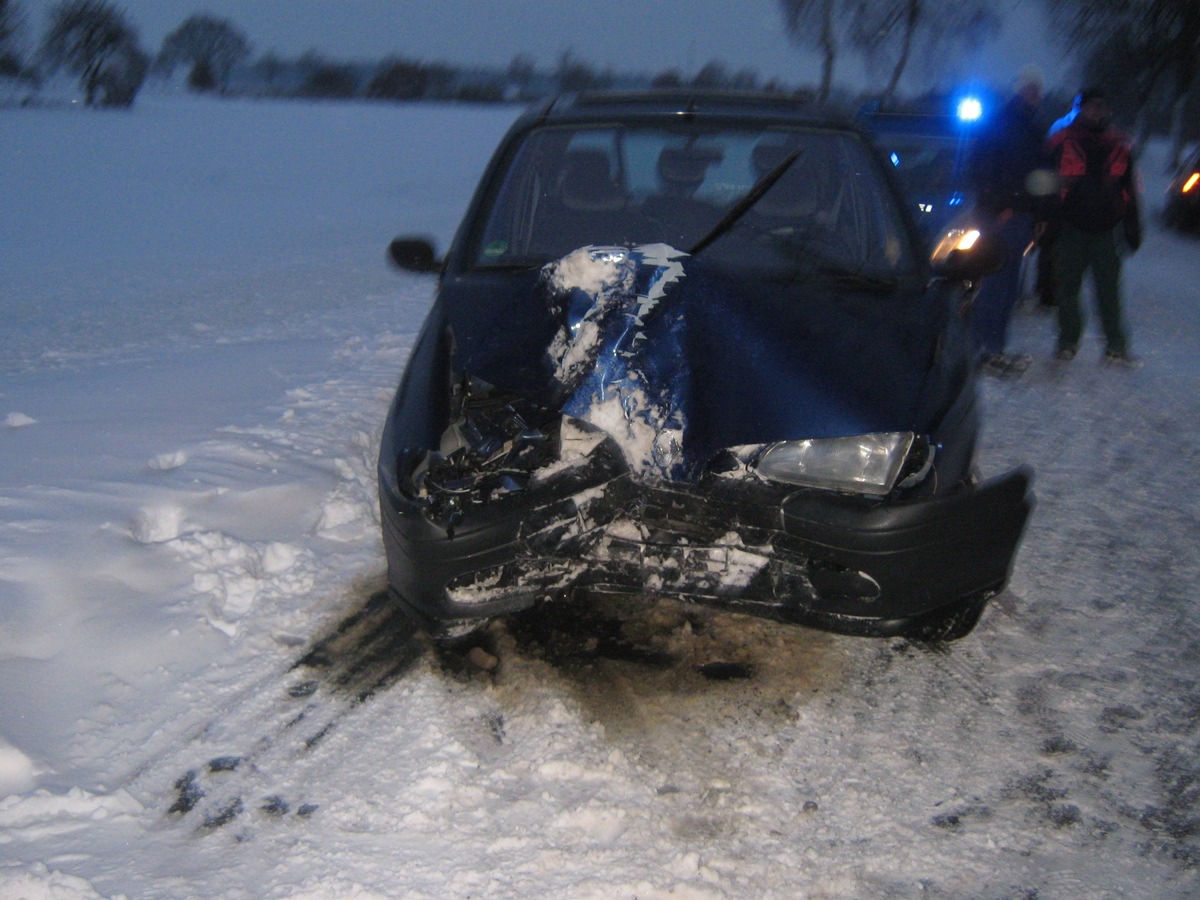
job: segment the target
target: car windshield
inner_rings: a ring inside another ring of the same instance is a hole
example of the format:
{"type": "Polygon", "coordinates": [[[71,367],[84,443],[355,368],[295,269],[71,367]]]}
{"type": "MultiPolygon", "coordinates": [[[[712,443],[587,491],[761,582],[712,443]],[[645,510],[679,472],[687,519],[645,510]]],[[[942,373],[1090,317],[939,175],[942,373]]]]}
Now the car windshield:
{"type": "Polygon", "coordinates": [[[942,136],[896,135],[882,135],[879,140],[902,183],[913,196],[950,195],[961,186],[965,147],[962,142],[952,137],[942,136]]]}
{"type": "Polygon", "coordinates": [[[911,126],[905,129],[891,130],[886,124],[872,123],[877,143],[892,166],[920,227],[927,233],[940,231],[940,226],[971,204],[966,178],[966,165],[971,143],[965,134],[956,132],[945,122],[936,127],[923,128],[911,126]]]}
{"type": "Polygon", "coordinates": [[[903,217],[882,174],[880,161],[855,132],[828,129],[785,127],[704,127],[687,124],[679,126],[598,125],[585,127],[548,126],[531,131],[512,154],[472,240],[475,265],[485,267],[540,265],[582,246],[664,243],[688,252],[721,228],[702,253],[730,265],[791,272],[805,269],[890,279],[910,272],[915,261],[903,217]],[[778,178],[749,206],[741,201],[774,175],[778,178]]]}

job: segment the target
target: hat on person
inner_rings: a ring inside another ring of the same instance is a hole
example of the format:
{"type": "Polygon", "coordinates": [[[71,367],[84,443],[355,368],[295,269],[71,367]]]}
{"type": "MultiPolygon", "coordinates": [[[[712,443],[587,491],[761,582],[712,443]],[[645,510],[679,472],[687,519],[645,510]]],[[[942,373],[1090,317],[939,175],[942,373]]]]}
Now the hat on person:
{"type": "Polygon", "coordinates": [[[1077,105],[1081,106],[1093,100],[1102,100],[1107,101],[1108,97],[1106,92],[1100,88],[1094,86],[1083,89],[1079,94],[1077,100],[1077,105]]]}
{"type": "Polygon", "coordinates": [[[1014,91],[1018,93],[1028,87],[1036,87],[1039,91],[1043,89],[1045,82],[1042,70],[1037,66],[1033,64],[1027,64],[1018,71],[1014,79],[1014,91]]]}

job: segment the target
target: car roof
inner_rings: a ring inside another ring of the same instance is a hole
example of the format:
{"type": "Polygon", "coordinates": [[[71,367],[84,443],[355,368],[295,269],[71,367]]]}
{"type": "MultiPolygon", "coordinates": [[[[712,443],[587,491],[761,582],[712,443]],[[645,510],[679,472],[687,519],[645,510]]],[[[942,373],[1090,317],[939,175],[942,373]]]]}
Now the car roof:
{"type": "Polygon", "coordinates": [[[615,121],[653,121],[682,116],[694,120],[715,120],[819,125],[858,130],[848,117],[805,99],[770,92],[690,89],[661,89],[636,91],[588,91],[555,96],[527,114],[539,122],[568,123],[600,120],[615,121]]]}

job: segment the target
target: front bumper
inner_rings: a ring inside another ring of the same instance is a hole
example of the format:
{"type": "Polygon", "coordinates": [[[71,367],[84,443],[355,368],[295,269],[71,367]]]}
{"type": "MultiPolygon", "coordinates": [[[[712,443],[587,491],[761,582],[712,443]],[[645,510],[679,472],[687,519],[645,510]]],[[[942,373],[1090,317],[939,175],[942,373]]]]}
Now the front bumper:
{"type": "Polygon", "coordinates": [[[447,626],[512,613],[581,588],[668,597],[848,634],[899,635],[942,611],[992,596],[1005,586],[1032,502],[1030,471],[1021,468],[979,486],[965,486],[951,494],[910,502],[875,502],[747,479],[706,475],[697,485],[634,478],[614,452],[593,453],[584,466],[568,469],[521,490],[473,506],[451,524],[429,515],[427,506],[395,489],[395,479],[381,478],[381,507],[390,590],[436,625],[447,626]]]}

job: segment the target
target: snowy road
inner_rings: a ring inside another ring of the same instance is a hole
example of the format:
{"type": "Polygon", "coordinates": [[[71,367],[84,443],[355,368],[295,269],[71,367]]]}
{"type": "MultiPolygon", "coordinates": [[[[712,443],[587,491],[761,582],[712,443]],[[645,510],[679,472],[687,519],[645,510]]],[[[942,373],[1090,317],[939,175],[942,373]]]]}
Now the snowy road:
{"type": "MultiPolygon", "coordinates": [[[[436,653],[400,623],[379,627],[381,572],[372,465],[384,408],[429,297],[431,281],[374,268],[392,231],[428,227],[444,243],[489,148],[514,111],[460,108],[214,103],[162,97],[125,116],[0,110],[0,206],[26,218],[4,224],[0,288],[19,315],[0,324],[6,354],[0,374],[0,756],[0,896],[139,897],[1191,897],[1200,893],[1200,618],[1193,597],[1200,575],[1197,468],[1200,424],[1200,243],[1153,228],[1126,275],[1139,372],[1102,370],[1094,335],[1070,365],[1052,365],[1050,320],[1022,311],[1011,343],[1037,357],[1025,379],[983,386],[988,414],[981,463],[986,474],[1026,461],[1035,468],[1038,502],[1010,584],[969,638],[944,648],[840,637],[718,613],[596,599],[555,618],[496,623],[476,650],[436,653]],[[139,172],[148,183],[121,195],[125,241],[97,226],[75,226],[73,263],[58,260],[45,242],[139,172]],[[187,253],[169,243],[164,222],[183,234],[187,253]]],[[[1150,159],[1144,170],[1152,192],[1161,179],[1150,159]]]]}

